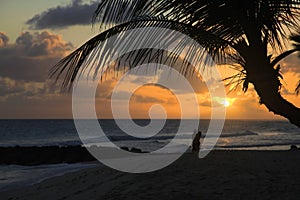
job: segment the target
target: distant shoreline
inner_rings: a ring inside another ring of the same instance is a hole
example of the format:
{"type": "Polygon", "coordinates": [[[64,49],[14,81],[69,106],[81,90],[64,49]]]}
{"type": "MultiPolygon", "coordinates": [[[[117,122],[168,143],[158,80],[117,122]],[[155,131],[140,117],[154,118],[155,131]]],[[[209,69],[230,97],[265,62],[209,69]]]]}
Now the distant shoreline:
{"type": "MultiPolygon", "coordinates": [[[[29,166],[49,164],[70,163],[68,164],[75,163],[97,161],[89,152],[85,147],[78,145],[76,146],[53,146],[31,147],[22,147],[18,146],[10,147],[0,147],[0,165],[7,165],[11,164],[29,166]]],[[[280,152],[291,151],[289,150],[262,150],[252,149],[254,150],[246,149],[222,148],[218,148],[212,151],[242,151],[263,152],[265,151],[280,152]]],[[[134,148],[122,147],[122,149],[125,149],[134,153],[148,153],[141,150],[142,149],[134,148]]],[[[106,147],[100,147],[104,150],[111,149],[106,147]]],[[[100,148],[93,145],[92,148],[100,148]]]]}
{"type": "MultiPolygon", "coordinates": [[[[74,120],[74,118],[10,118],[6,119],[4,118],[0,118],[0,120],[74,120]]],[[[288,120],[284,119],[226,119],[224,120],[226,121],[269,121],[284,122],[288,122],[288,120]]],[[[152,119],[142,118],[137,118],[129,119],[125,118],[121,118],[117,120],[152,120],[152,119]]],[[[96,120],[115,120],[115,118],[99,118],[96,120]]],[[[180,118],[169,118],[165,120],[181,120],[180,118]]],[[[92,118],[81,118],[83,119],[78,119],[81,120],[95,120],[92,118]]],[[[182,120],[197,120],[199,119],[190,118],[187,118],[182,120]]],[[[211,120],[210,118],[201,118],[201,119],[198,120],[211,120]]],[[[157,119],[153,119],[154,120],[163,120],[158,118],[157,119]]],[[[214,120],[223,120],[225,119],[216,119],[214,120]]]]}
{"type": "MultiPolygon", "coordinates": [[[[11,164],[20,165],[30,166],[39,165],[49,164],[70,163],[68,164],[75,163],[88,162],[97,160],[88,152],[88,148],[100,148],[99,151],[106,151],[110,149],[106,147],[100,147],[92,146],[87,148],[79,145],[76,146],[58,146],[26,147],[17,146],[11,147],[0,147],[0,165],[7,165],[11,164]]],[[[134,153],[145,153],[141,149],[135,148],[122,147],[122,148],[134,153]]]]}

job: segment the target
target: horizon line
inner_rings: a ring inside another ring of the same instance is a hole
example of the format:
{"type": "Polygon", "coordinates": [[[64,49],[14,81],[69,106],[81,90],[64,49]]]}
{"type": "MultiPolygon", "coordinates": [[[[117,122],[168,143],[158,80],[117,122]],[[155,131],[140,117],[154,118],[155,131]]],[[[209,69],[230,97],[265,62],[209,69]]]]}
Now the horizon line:
{"type": "MultiPolygon", "coordinates": [[[[74,118],[0,118],[0,120],[74,120],[74,118]]],[[[272,119],[268,118],[264,119],[244,118],[228,118],[230,119],[225,119],[224,120],[225,121],[230,120],[234,120],[239,121],[237,120],[250,121],[289,121],[285,119],[272,119]]],[[[160,118],[156,118],[152,119],[148,118],[133,118],[130,120],[163,120],[165,119],[160,118]]],[[[196,120],[195,118],[186,118],[182,119],[178,118],[167,118],[167,119],[164,120],[196,120]]],[[[97,120],[116,120],[113,118],[97,118],[97,120]]],[[[117,120],[129,120],[131,119],[129,118],[117,118],[117,120]]],[[[94,118],[82,118],[78,120],[91,120],[94,118]]],[[[201,119],[198,120],[211,120],[213,119],[207,118],[203,118],[201,119]]],[[[224,119],[215,119],[214,120],[222,120],[224,119]]]]}

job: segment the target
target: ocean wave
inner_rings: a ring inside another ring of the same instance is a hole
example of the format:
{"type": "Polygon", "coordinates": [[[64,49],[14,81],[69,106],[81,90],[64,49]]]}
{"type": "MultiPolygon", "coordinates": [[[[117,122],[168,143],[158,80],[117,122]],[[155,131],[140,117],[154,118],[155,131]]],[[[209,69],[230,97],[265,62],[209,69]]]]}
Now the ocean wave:
{"type": "Polygon", "coordinates": [[[0,147],[41,147],[58,146],[62,146],[60,147],[69,146],[77,146],[82,145],[82,142],[78,140],[75,140],[71,141],[64,141],[58,142],[60,141],[56,141],[41,143],[37,141],[32,141],[28,142],[24,141],[22,143],[20,142],[12,142],[8,141],[5,143],[0,143],[0,147]]]}
{"type": "Polygon", "coordinates": [[[222,134],[220,137],[224,138],[229,137],[237,137],[246,136],[250,136],[259,135],[258,133],[250,131],[247,130],[247,131],[235,133],[230,133],[222,134]]]}
{"type": "Polygon", "coordinates": [[[225,138],[236,137],[251,136],[259,135],[258,133],[251,131],[242,131],[244,132],[228,133],[223,133],[220,135],[212,133],[208,134],[205,134],[201,137],[214,138],[214,137],[225,138]]]}
{"type": "Polygon", "coordinates": [[[272,143],[268,143],[252,144],[239,144],[231,145],[227,145],[221,146],[223,145],[217,145],[216,148],[227,148],[231,149],[240,148],[249,148],[264,147],[281,146],[299,145],[300,145],[300,141],[296,142],[291,141],[289,142],[284,142],[272,143]]]}

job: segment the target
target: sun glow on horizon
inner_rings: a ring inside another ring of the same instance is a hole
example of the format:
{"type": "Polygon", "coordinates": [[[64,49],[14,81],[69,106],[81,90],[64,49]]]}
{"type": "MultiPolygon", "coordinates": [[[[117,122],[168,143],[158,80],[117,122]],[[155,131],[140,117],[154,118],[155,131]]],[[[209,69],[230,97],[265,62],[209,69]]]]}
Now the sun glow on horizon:
{"type": "Polygon", "coordinates": [[[221,98],[219,99],[216,100],[216,101],[223,106],[227,108],[233,105],[233,104],[235,100],[235,98],[223,98],[225,99],[221,98]]]}
{"type": "Polygon", "coordinates": [[[230,105],[230,100],[229,102],[226,98],[221,104],[225,106],[223,107],[229,107],[230,105]]]}

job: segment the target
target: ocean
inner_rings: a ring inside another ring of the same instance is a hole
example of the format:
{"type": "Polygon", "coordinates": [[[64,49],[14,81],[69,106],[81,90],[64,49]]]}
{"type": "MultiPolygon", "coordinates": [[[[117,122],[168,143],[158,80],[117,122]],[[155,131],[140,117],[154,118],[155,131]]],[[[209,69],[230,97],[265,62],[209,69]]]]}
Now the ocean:
{"type": "MultiPolygon", "coordinates": [[[[233,149],[269,149],[280,150],[289,148],[290,144],[300,145],[300,129],[286,121],[275,121],[233,120],[226,120],[222,133],[215,148],[220,149],[228,148],[233,149]]],[[[76,130],[73,120],[0,120],[0,147],[17,146],[69,146],[82,144],[76,130]]],[[[99,120],[101,127],[109,139],[119,146],[135,147],[147,151],[152,151],[161,147],[168,143],[174,136],[177,131],[180,120],[167,120],[162,130],[156,135],[150,138],[141,139],[130,136],[123,133],[112,120],[99,120]]],[[[205,134],[210,120],[201,120],[199,129],[205,134]]],[[[92,137],[86,143],[94,144],[101,143],[101,139],[92,137]]],[[[143,126],[148,124],[150,120],[135,120],[136,123],[143,126]]],[[[183,143],[188,138],[182,138],[183,143]]],[[[87,135],[89,130],[87,126],[87,135]]]]}
{"type": "MultiPolygon", "coordinates": [[[[274,121],[262,120],[258,121],[252,120],[226,120],[223,131],[214,149],[252,150],[286,150],[290,148],[290,145],[300,145],[300,129],[286,121],[274,121]]],[[[83,145],[77,133],[73,120],[0,120],[0,147],[31,146],[36,146],[40,147],[47,146],[68,146],[83,145]]],[[[95,166],[100,164],[90,163],[62,164],[32,166],[8,165],[0,165],[0,191],[36,183],[47,178],[63,174],[72,171],[95,166]]],[[[144,151],[153,151],[162,148],[171,141],[178,130],[179,120],[167,120],[162,130],[155,136],[148,138],[135,138],[124,133],[117,127],[114,120],[99,120],[99,123],[108,138],[116,145],[120,147],[138,148],[144,151]]],[[[84,144],[93,145],[110,146],[100,138],[88,137],[84,144]]],[[[210,120],[201,120],[199,129],[205,134],[209,124],[210,120]]],[[[183,133],[183,137],[176,140],[177,145],[185,145],[191,136],[187,134],[185,138],[183,133]]],[[[137,124],[144,126],[148,124],[150,120],[134,120],[137,124]]],[[[87,126],[87,135],[89,130],[87,126]]]]}

